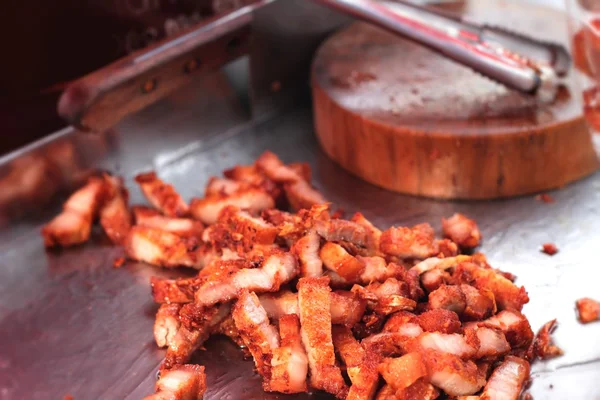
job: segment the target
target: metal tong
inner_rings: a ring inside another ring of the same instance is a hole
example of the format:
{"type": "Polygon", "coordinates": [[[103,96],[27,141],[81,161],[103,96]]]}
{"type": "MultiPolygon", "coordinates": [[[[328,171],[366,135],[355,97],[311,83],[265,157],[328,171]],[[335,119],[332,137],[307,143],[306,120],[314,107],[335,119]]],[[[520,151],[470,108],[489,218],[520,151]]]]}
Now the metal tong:
{"type": "Polygon", "coordinates": [[[119,60],[71,83],[64,92],[58,104],[58,113],[78,129],[101,132],[115,125],[120,119],[159,100],[177,88],[187,85],[199,74],[218,69],[231,61],[248,54],[250,61],[249,93],[253,118],[257,118],[291,102],[303,93],[313,52],[323,37],[349,20],[348,15],[369,22],[422,44],[511,88],[534,95],[545,102],[554,99],[559,83],[557,78],[567,73],[571,62],[567,49],[559,45],[540,41],[498,28],[474,23],[453,15],[402,1],[346,0],[255,0],[246,6],[226,14],[210,18],[172,38],[168,38],[119,60]],[[272,91],[273,80],[282,80],[282,90],[272,91]]]}
{"type": "Polygon", "coordinates": [[[351,15],[411,39],[436,51],[474,70],[511,88],[534,95],[545,103],[551,101],[555,98],[558,87],[558,78],[567,74],[571,64],[571,59],[567,50],[561,45],[537,40],[500,28],[483,25],[468,21],[454,15],[400,0],[393,1],[353,0],[312,0],[351,15]]]}

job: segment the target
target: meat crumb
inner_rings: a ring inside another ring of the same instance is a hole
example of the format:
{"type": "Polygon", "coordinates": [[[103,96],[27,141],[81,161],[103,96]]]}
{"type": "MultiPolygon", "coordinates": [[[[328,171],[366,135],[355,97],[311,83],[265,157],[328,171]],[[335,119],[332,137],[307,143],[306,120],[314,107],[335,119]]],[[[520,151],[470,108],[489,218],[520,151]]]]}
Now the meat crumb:
{"type": "Polygon", "coordinates": [[[552,243],[546,243],[542,245],[542,252],[546,253],[546,254],[551,256],[555,255],[558,251],[558,248],[552,243]]]}
{"type": "Polygon", "coordinates": [[[590,298],[583,298],[576,301],[576,305],[578,312],[578,318],[581,323],[588,323],[600,320],[600,302],[597,301],[590,298]]]}
{"type": "Polygon", "coordinates": [[[123,266],[125,262],[126,261],[124,257],[119,257],[114,260],[113,265],[114,268],[119,268],[123,266]]]}
{"type": "Polygon", "coordinates": [[[545,203],[552,203],[555,201],[553,197],[550,195],[546,193],[543,193],[536,196],[536,198],[537,200],[542,202],[545,203]]]}

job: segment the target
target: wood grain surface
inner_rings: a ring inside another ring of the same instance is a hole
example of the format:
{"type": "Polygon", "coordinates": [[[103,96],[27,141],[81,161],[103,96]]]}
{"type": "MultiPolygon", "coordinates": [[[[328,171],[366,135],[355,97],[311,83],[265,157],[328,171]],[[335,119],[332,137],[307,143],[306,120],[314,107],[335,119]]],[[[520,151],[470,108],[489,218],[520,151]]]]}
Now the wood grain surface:
{"type": "MultiPolygon", "coordinates": [[[[566,80],[556,100],[551,105],[540,105],[531,97],[506,88],[419,45],[363,23],[357,23],[328,39],[320,48],[314,60],[312,81],[316,132],[323,148],[330,157],[352,173],[379,186],[404,193],[443,198],[480,199],[514,196],[558,187],[589,174],[599,166],[592,144],[592,138],[583,116],[578,73],[573,73],[566,80]]],[[[480,21],[486,21],[559,42],[565,42],[568,37],[566,15],[552,9],[503,1],[471,2],[465,8],[465,13],[480,21]]]]}

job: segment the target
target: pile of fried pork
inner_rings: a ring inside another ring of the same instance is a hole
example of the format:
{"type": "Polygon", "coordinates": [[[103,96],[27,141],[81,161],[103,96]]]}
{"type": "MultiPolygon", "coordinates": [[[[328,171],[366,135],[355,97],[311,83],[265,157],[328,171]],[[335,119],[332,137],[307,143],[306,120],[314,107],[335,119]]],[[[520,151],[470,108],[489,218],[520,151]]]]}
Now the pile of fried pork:
{"type": "MultiPolygon", "coordinates": [[[[42,229],[46,246],[69,246],[88,241],[93,222],[97,220],[113,243],[124,246],[128,258],[165,268],[188,267],[200,270],[195,277],[176,279],[151,278],[152,296],[159,306],[153,331],[158,346],[167,348],[154,394],[145,399],[202,399],[206,386],[205,367],[189,364],[190,358],[212,334],[226,335],[251,355],[265,391],[291,394],[320,390],[340,399],[356,400],[479,399],[518,399],[529,380],[530,363],[537,358],[549,358],[563,353],[550,340],[555,321],[548,322],[535,336],[521,308],[530,300],[525,289],[514,284],[515,276],[492,268],[482,254],[472,252],[482,239],[476,223],[459,213],[442,221],[444,238],[436,238],[433,228],[428,224],[379,230],[359,212],[344,220],[341,212],[332,212],[331,207],[311,184],[311,172],[308,164],[284,164],[274,153],[266,152],[251,166],[238,166],[224,172],[224,177],[210,179],[203,198],[186,203],[173,187],[161,181],[154,172],[137,175],[136,180],[151,206],[128,206],[128,193],[120,178],[108,175],[95,177],[68,199],[62,212],[42,229]]],[[[586,316],[594,315],[593,304],[586,303],[586,316]]]]}

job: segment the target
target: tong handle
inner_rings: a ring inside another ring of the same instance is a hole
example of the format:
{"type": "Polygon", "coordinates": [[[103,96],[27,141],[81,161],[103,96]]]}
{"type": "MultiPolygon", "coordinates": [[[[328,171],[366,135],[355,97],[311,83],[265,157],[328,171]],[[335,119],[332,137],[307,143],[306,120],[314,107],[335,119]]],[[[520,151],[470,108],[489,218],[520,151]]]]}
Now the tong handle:
{"type": "Polygon", "coordinates": [[[174,37],[167,38],[154,45],[132,54],[75,81],[67,87],[58,102],[58,114],[79,130],[101,132],[113,126],[124,117],[157,101],[176,89],[189,83],[197,74],[217,69],[226,63],[248,52],[250,27],[254,6],[248,6],[223,16],[204,21],[174,37]]]}
{"type": "Polygon", "coordinates": [[[397,2],[384,1],[380,3],[370,0],[312,0],[336,9],[418,42],[511,88],[527,93],[538,95],[544,100],[554,99],[556,91],[556,85],[553,68],[549,67],[534,68],[525,59],[510,51],[499,51],[499,48],[488,45],[466,25],[462,30],[460,22],[422,8],[397,2]]]}

